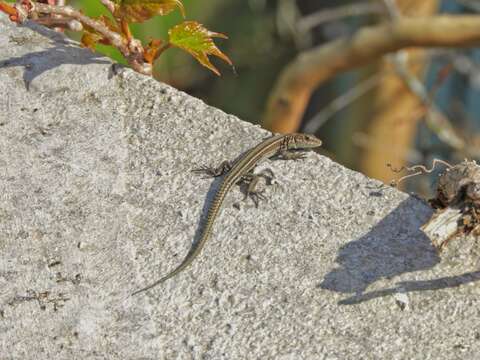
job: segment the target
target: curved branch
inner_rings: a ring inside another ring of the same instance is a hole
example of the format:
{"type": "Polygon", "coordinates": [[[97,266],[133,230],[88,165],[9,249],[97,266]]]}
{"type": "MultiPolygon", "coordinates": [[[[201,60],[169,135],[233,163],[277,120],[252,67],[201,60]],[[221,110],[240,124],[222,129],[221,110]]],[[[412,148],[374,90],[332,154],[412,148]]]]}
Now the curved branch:
{"type": "Polygon", "coordinates": [[[350,37],[339,39],[300,54],[281,74],[269,98],[263,121],[263,126],[271,131],[284,133],[293,132],[299,128],[301,120],[311,94],[319,85],[341,72],[365,65],[388,53],[410,47],[468,47],[473,45],[480,44],[480,16],[434,16],[421,18],[401,18],[392,23],[363,28],[350,37]]]}

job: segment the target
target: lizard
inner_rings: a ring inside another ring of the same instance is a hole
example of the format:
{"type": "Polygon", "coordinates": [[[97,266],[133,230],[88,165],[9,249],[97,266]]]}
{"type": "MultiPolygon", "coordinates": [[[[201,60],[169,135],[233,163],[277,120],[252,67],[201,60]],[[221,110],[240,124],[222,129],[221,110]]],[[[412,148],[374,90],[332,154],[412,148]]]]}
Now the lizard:
{"type": "MultiPolygon", "coordinates": [[[[296,150],[306,150],[319,147],[323,143],[313,135],[298,133],[293,134],[275,135],[264,140],[254,147],[244,153],[232,163],[225,161],[216,169],[205,167],[194,171],[203,172],[215,177],[225,175],[220,184],[208,209],[207,214],[206,221],[201,230],[201,233],[198,241],[194,243],[184,259],[176,268],[166,275],[153,283],[139,290],[135,291],[132,296],[150,289],[177,275],[189,266],[200,253],[205,244],[212,234],[214,223],[220,212],[224,199],[232,186],[254,176],[253,170],[258,163],[266,158],[280,157],[284,159],[296,159],[303,158],[304,154],[293,153],[296,150]]],[[[252,185],[248,187],[247,193],[253,193],[252,185]]]]}

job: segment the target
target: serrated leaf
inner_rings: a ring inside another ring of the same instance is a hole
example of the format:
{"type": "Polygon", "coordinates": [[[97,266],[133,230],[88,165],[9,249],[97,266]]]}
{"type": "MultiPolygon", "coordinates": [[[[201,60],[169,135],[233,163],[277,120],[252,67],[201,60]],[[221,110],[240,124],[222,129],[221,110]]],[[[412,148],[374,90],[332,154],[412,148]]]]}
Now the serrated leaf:
{"type": "Polygon", "coordinates": [[[223,38],[227,38],[227,36],[223,34],[209,31],[200,23],[193,21],[185,21],[169,30],[169,41],[171,45],[182,49],[188,52],[198,61],[204,66],[208,68],[216,74],[220,76],[220,72],[211,63],[207,55],[217,56],[232,66],[231,60],[223,53],[218,49],[212,39],[214,37],[223,38]]]}
{"type": "Polygon", "coordinates": [[[115,11],[114,16],[122,19],[128,22],[143,22],[157,15],[163,16],[169,13],[178,7],[181,12],[183,17],[185,17],[185,12],[183,4],[180,0],[113,0],[115,4],[115,11]]]}

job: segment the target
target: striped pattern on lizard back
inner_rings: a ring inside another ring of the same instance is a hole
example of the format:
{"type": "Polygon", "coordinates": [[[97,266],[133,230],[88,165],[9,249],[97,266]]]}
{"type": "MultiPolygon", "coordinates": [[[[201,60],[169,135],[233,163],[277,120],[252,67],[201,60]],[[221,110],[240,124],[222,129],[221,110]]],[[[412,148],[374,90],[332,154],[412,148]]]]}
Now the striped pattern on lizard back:
{"type": "Polygon", "coordinates": [[[312,135],[302,134],[291,134],[287,135],[275,135],[265,140],[239,157],[225,176],[216,192],[208,210],[206,221],[202,227],[199,240],[193,244],[190,250],[180,265],[165,276],[152,284],[133,293],[134,295],[152,288],[161,283],[175,276],[189,266],[198,255],[213,232],[213,225],[220,212],[224,199],[231,187],[239,181],[255,167],[260,161],[285,152],[289,150],[304,150],[317,147],[321,145],[321,141],[312,135]]]}

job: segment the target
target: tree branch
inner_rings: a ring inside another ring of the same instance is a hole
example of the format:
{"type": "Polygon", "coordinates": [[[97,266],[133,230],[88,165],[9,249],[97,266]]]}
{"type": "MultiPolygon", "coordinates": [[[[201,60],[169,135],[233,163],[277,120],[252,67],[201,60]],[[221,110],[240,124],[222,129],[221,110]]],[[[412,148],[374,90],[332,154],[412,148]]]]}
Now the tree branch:
{"type": "Polygon", "coordinates": [[[480,43],[480,16],[448,16],[444,15],[420,18],[401,18],[392,23],[367,27],[356,32],[353,36],[340,39],[299,54],[295,60],[287,66],[280,76],[274,88],[268,101],[263,121],[263,126],[275,132],[287,133],[295,131],[300,127],[300,122],[311,94],[319,85],[341,72],[362,66],[376,60],[383,55],[402,49],[410,47],[469,47],[480,43]]]}

